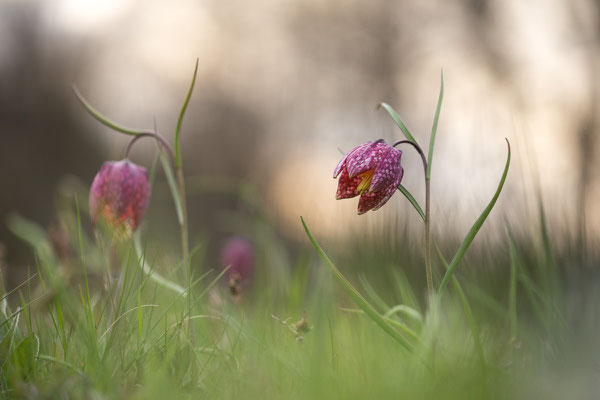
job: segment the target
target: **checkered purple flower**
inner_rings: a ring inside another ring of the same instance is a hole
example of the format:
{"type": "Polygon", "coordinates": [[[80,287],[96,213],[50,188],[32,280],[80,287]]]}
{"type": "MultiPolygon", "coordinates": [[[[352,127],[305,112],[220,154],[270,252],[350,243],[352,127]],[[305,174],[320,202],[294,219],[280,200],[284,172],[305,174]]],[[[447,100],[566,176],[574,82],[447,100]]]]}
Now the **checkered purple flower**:
{"type": "Polygon", "coordinates": [[[385,204],[398,188],[403,176],[403,169],[400,164],[402,151],[386,144],[383,138],[379,140],[362,144],[350,151],[338,164],[334,172],[334,178],[339,177],[336,199],[351,198],[360,195],[358,207],[359,216],[370,210],[376,210],[385,204]]]}
{"type": "Polygon", "coordinates": [[[110,227],[119,229],[124,235],[129,236],[141,223],[147,208],[150,196],[150,187],[146,169],[125,159],[120,161],[113,161],[105,162],[95,177],[90,190],[89,203],[90,213],[93,225],[102,217],[110,227]]]}

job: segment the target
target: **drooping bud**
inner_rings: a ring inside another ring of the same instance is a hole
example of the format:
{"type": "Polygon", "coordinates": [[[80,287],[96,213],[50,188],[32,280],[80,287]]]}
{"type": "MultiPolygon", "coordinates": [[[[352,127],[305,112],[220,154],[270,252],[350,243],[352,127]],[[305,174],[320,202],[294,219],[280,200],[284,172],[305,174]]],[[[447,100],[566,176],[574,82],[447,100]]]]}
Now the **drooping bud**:
{"type": "Polygon", "coordinates": [[[90,190],[89,202],[90,214],[93,224],[96,224],[100,217],[105,220],[108,225],[118,230],[118,233],[128,236],[141,224],[149,202],[150,194],[150,187],[146,169],[125,159],[120,161],[109,161],[104,163],[95,177],[90,190]]]}
{"type": "Polygon", "coordinates": [[[226,242],[221,251],[221,264],[223,268],[230,267],[227,271],[228,285],[233,296],[239,301],[241,294],[243,284],[248,282],[252,278],[254,271],[254,249],[252,245],[247,239],[235,236],[231,238],[226,242]]]}

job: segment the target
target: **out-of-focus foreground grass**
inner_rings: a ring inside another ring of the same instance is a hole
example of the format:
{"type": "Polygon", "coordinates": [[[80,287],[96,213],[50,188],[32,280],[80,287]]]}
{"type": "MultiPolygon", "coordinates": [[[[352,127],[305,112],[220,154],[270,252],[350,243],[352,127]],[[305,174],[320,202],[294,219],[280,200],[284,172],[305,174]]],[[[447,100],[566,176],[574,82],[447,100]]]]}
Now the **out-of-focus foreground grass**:
{"type": "MultiPolygon", "coordinates": [[[[9,221],[11,230],[31,245],[37,259],[23,285],[0,295],[0,393],[7,398],[452,398],[590,398],[600,387],[597,383],[599,346],[596,333],[599,326],[597,270],[587,267],[599,264],[582,253],[576,244],[563,244],[560,251],[552,244],[561,237],[545,231],[541,212],[539,228],[529,235],[513,235],[508,226],[503,244],[470,253],[435,313],[427,312],[421,250],[411,237],[360,238],[360,243],[337,243],[330,255],[359,290],[391,324],[398,327],[413,349],[406,350],[368,319],[340,290],[307,241],[305,249],[293,255],[287,252],[265,217],[258,216],[245,228],[256,240],[257,272],[237,303],[229,292],[222,268],[206,263],[206,243],[199,241],[191,254],[194,273],[190,298],[178,249],[165,254],[143,240],[144,232],[133,241],[115,242],[100,232],[96,237],[89,228],[86,204],[67,201],[60,203],[58,228],[50,234],[31,222],[15,215],[9,221]]],[[[436,238],[442,254],[456,245],[449,239],[436,238]]],[[[438,283],[443,271],[442,257],[435,257],[438,283]]]]}

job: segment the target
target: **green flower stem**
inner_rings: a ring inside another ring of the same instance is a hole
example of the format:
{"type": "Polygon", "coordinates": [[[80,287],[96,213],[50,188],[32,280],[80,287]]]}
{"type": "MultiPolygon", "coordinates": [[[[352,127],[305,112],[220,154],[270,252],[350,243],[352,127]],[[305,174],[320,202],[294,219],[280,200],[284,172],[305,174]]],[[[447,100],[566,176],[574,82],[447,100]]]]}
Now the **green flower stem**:
{"type": "Polygon", "coordinates": [[[131,140],[128,145],[124,153],[124,158],[127,158],[129,154],[134,143],[138,140],[145,137],[151,137],[155,139],[164,148],[165,148],[170,157],[172,162],[175,163],[175,155],[170,145],[166,139],[161,135],[157,132],[140,132],[135,135],[131,140]]]}
{"type": "Polygon", "coordinates": [[[429,296],[430,302],[433,301],[435,295],[433,285],[432,273],[431,258],[430,230],[430,220],[431,216],[430,211],[430,178],[426,177],[425,181],[426,201],[426,208],[425,212],[426,216],[425,221],[425,252],[426,272],[428,292],[429,296]]]}
{"type": "Polygon", "coordinates": [[[417,151],[421,157],[424,169],[425,185],[425,216],[424,220],[425,228],[425,257],[426,273],[428,293],[430,302],[434,299],[434,292],[432,275],[431,256],[430,233],[430,178],[428,175],[428,165],[426,157],[422,149],[415,141],[407,140],[403,140],[395,143],[392,147],[396,147],[396,146],[404,143],[412,145],[417,151]]]}
{"type": "Polygon", "coordinates": [[[165,148],[175,168],[178,181],[180,206],[182,211],[181,229],[182,245],[182,250],[184,262],[189,262],[189,245],[187,227],[187,217],[185,197],[185,186],[183,176],[181,157],[181,153],[179,145],[179,137],[184,113],[188,103],[195,80],[197,68],[197,62],[192,85],[188,92],[183,106],[180,115],[177,126],[176,133],[175,152],[169,143],[160,133],[150,130],[141,130],[129,128],[111,120],[102,114],[91,105],[83,96],[74,85],[73,90],[78,100],[89,113],[97,120],[104,125],[116,131],[133,137],[129,143],[125,151],[125,157],[127,157],[134,143],[138,140],[144,137],[151,137],[158,141],[161,146],[165,148]]]}
{"type": "Polygon", "coordinates": [[[94,118],[107,127],[116,131],[133,137],[126,149],[124,155],[126,159],[134,143],[138,140],[144,137],[151,137],[158,141],[167,151],[174,164],[175,162],[175,155],[168,141],[158,132],[149,130],[141,130],[129,128],[111,120],[102,114],[91,105],[83,96],[79,91],[76,86],[73,86],[73,91],[79,101],[83,106],[94,118]]]}
{"type": "MultiPolygon", "coordinates": [[[[183,169],[180,164],[180,166],[176,168],[176,172],[179,190],[179,195],[180,205],[182,216],[181,225],[181,229],[182,249],[183,259],[186,264],[190,264],[189,255],[189,242],[188,233],[187,212],[185,190],[185,185],[183,173],[183,169]]],[[[188,266],[188,282],[191,282],[191,273],[188,266]]]]}

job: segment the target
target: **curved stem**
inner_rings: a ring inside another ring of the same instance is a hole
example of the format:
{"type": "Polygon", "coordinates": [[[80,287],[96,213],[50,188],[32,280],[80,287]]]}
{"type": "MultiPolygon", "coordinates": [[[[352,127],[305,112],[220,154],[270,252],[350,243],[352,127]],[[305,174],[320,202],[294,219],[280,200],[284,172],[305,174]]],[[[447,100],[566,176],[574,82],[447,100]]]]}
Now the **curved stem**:
{"type": "Polygon", "coordinates": [[[138,140],[145,137],[151,137],[158,141],[167,151],[173,163],[175,162],[175,156],[173,150],[168,142],[163,136],[156,132],[141,132],[136,134],[134,138],[132,138],[127,147],[124,153],[124,157],[127,158],[129,154],[134,143],[138,140]]]}
{"type": "Polygon", "coordinates": [[[409,144],[413,146],[417,151],[421,157],[422,159],[425,175],[425,179],[427,179],[427,160],[425,155],[423,151],[419,145],[415,142],[410,140],[402,140],[393,144],[392,147],[395,147],[401,144],[409,144]]]}
{"type": "Polygon", "coordinates": [[[420,146],[416,142],[409,140],[402,140],[393,144],[392,148],[404,143],[409,144],[415,148],[420,155],[423,163],[425,183],[425,217],[424,221],[425,227],[425,255],[426,273],[428,293],[430,302],[431,303],[434,297],[434,292],[432,275],[431,256],[430,233],[430,179],[428,175],[428,165],[426,157],[420,146]]]}

